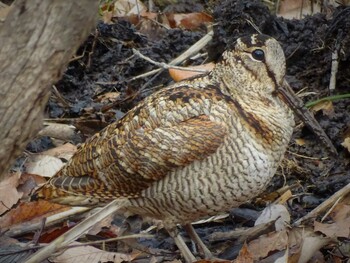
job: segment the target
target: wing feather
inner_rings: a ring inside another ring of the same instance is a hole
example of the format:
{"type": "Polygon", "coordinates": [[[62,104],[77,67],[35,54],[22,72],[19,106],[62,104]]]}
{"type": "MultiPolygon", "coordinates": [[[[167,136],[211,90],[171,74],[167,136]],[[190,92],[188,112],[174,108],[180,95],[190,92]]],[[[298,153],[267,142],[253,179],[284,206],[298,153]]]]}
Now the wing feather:
{"type": "Polygon", "coordinates": [[[151,184],[167,175],[170,171],[187,165],[196,160],[201,160],[214,153],[223,142],[228,130],[224,120],[217,120],[211,116],[212,108],[227,98],[215,87],[201,90],[185,86],[185,87],[168,88],[161,91],[155,96],[151,96],[128,113],[120,120],[110,125],[100,132],[92,137],[81,147],[67,164],[48,182],[43,191],[37,193],[39,197],[46,194],[44,198],[51,199],[47,195],[47,188],[51,187],[71,195],[82,195],[104,199],[109,199],[119,197],[134,197],[151,184]]]}

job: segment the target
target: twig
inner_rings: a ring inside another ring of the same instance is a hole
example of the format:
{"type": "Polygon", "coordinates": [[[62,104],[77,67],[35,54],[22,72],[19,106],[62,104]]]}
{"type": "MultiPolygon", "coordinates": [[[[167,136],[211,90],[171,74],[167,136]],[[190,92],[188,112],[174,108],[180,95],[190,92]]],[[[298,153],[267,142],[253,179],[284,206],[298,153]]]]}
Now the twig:
{"type": "Polygon", "coordinates": [[[96,29],[93,42],[92,45],[91,51],[88,54],[88,61],[86,67],[89,69],[91,65],[91,59],[95,49],[98,36],[99,36],[99,31],[96,29]]]}
{"type": "Polygon", "coordinates": [[[340,36],[342,36],[342,33],[340,33],[337,38],[334,50],[333,49],[332,55],[331,74],[329,86],[329,89],[331,92],[335,90],[336,84],[336,77],[338,70],[339,61],[338,60],[338,54],[340,47],[339,35],[340,36]]]}
{"type": "Polygon", "coordinates": [[[246,23],[247,21],[259,34],[263,34],[262,33],[258,27],[259,26],[255,25],[256,24],[252,21],[248,19],[246,19],[246,23]]]}
{"type": "Polygon", "coordinates": [[[84,57],[85,56],[86,48],[85,46],[82,54],[77,56],[73,56],[69,61],[69,63],[74,62],[72,61],[76,61],[84,57]]]}
{"type": "Polygon", "coordinates": [[[72,106],[67,102],[67,101],[60,93],[57,89],[55,85],[52,86],[52,91],[55,96],[56,96],[57,100],[63,104],[63,106],[68,108],[72,106]]]}
{"type": "MultiPolygon", "coordinates": [[[[194,55],[212,40],[213,35],[213,31],[211,31],[207,33],[207,34],[194,44],[187,50],[179,56],[167,64],[170,65],[177,65],[181,63],[190,57],[194,55]]],[[[153,75],[157,73],[162,70],[164,69],[160,68],[153,70],[148,72],[134,77],[129,80],[131,81],[153,75]]]]}
{"type": "Polygon", "coordinates": [[[339,65],[338,58],[338,51],[337,49],[332,52],[332,57],[331,72],[331,76],[329,86],[329,90],[331,91],[335,90],[336,82],[336,77],[338,70],[338,63],[339,65]]]}
{"type": "Polygon", "coordinates": [[[153,238],[154,236],[155,235],[145,234],[135,234],[131,235],[123,236],[118,237],[101,240],[94,241],[81,243],[82,244],[76,244],[67,246],[66,248],[71,248],[85,246],[94,245],[98,244],[107,243],[115,241],[130,239],[141,238],[153,238]]]}
{"type": "Polygon", "coordinates": [[[39,242],[40,237],[42,233],[45,228],[46,220],[46,218],[43,218],[41,221],[41,226],[38,232],[35,233],[33,240],[34,245],[37,246],[39,242]]]}
{"type": "Polygon", "coordinates": [[[333,205],[334,203],[338,201],[338,199],[343,197],[350,193],[350,183],[338,191],[329,198],[322,203],[306,215],[295,222],[294,221],[293,226],[298,226],[303,222],[307,220],[315,217],[320,213],[325,210],[329,207],[333,205]]]}
{"type": "Polygon", "coordinates": [[[38,133],[39,136],[48,136],[53,138],[62,140],[67,141],[73,141],[80,138],[76,130],[75,126],[69,124],[55,123],[50,123],[44,122],[44,125],[42,129],[38,133]]]}
{"type": "Polygon", "coordinates": [[[298,154],[294,152],[287,150],[287,152],[298,157],[306,159],[315,160],[326,160],[330,158],[328,157],[312,157],[304,155],[298,154]]]}
{"type": "Polygon", "coordinates": [[[291,58],[301,46],[302,44],[303,43],[299,43],[297,47],[293,50],[291,54],[289,54],[289,56],[285,59],[287,60],[291,58]]]}
{"type": "MultiPolygon", "coordinates": [[[[66,220],[74,215],[88,211],[91,208],[81,207],[76,207],[69,210],[50,216],[46,218],[45,227],[48,227],[66,220]]],[[[42,225],[42,224],[41,220],[40,222],[32,223],[28,224],[28,222],[22,223],[24,224],[19,224],[13,227],[6,232],[6,236],[12,237],[22,235],[40,229],[42,225]]]]}
{"type": "Polygon", "coordinates": [[[284,99],[290,104],[294,112],[318,137],[329,149],[332,153],[337,155],[338,154],[336,149],[333,144],[324,131],[320,125],[311,113],[305,108],[303,103],[299,97],[295,96],[293,91],[286,80],[285,80],[282,87],[279,90],[280,93],[283,94],[284,99]]]}
{"type": "Polygon", "coordinates": [[[243,242],[246,240],[251,240],[258,236],[262,235],[263,233],[267,233],[269,229],[273,228],[274,224],[275,224],[275,220],[272,221],[267,223],[257,225],[251,228],[245,229],[238,229],[226,232],[215,232],[207,236],[207,238],[210,242],[214,242],[231,239],[236,239],[240,240],[236,243],[243,242]]]}
{"type": "Polygon", "coordinates": [[[323,222],[327,216],[331,213],[337,204],[341,201],[342,197],[339,197],[334,203],[331,208],[327,211],[323,217],[322,216],[321,222],[323,222]]]}
{"type": "Polygon", "coordinates": [[[55,252],[65,247],[83,234],[98,222],[115,212],[121,208],[126,204],[127,200],[114,200],[106,206],[99,211],[87,218],[76,226],[71,229],[53,241],[47,246],[39,250],[35,253],[30,256],[28,260],[24,261],[27,263],[34,263],[41,262],[50,256],[55,252]]]}
{"type": "Polygon", "coordinates": [[[186,71],[191,71],[196,72],[205,73],[209,72],[207,70],[191,68],[192,67],[181,67],[167,64],[163,62],[157,62],[139,52],[138,50],[134,49],[131,50],[135,53],[134,54],[147,61],[161,68],[165,69],[169,69],[171,68],[186,71]]]}

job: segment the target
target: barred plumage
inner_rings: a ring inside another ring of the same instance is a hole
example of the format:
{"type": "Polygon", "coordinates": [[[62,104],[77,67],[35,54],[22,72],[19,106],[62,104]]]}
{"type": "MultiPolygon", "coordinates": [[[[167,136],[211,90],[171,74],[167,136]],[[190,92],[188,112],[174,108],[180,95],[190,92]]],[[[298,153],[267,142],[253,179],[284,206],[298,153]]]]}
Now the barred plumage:
{"type": "Polygon", "coordinates": [[[264,35],[254,35],[238,39],[234,49],[225,52],[222,59],[210,74],[178,83],[153,94],[129,112],[120,120],[110,125],[86,141],[67,164],[36,193],[36,197],[72,205],[97,205],[117,198],[130,200],[123,210],[129,212],[163,220],[170,233],[177,224],[188,224],[197,219],[222,212],[249,200],[263,191],[276,171],[285,151],[291,136],[294,124],[292,111],[280,96],[277,89],[283,85],[285,70],[285,59],[281,48],[277,41],[264,35]]]}

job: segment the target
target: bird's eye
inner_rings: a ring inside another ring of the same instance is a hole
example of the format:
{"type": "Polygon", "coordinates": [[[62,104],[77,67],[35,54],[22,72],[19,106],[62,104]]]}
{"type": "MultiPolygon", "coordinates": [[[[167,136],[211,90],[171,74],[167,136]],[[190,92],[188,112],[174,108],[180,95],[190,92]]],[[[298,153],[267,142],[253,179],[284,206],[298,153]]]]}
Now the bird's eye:
{"type": "Polygon", "coordinates": [[[265,57],[264,51],[260,49],[256,49],[252,51],[252,56],[255,60],[260,61],[264,61],[265,57]]]}

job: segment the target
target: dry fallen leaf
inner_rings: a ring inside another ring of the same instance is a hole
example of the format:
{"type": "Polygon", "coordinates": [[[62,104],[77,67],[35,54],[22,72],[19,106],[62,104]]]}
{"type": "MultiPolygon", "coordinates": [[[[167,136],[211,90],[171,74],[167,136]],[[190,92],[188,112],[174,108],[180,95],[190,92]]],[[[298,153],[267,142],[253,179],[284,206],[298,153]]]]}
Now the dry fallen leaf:
{"type": "Polygon", "coordinates": [[[206,70],[209,72],[214,68],[215,64],[213,63],[208,63],[206,64],[201,65],[197,66],[192,66],[187,68],[191,69],[195,69],[193,70],[195,71],[191,71],[176,69],[172,69],[174,68],[169,69],[169,73],[173,80],[177,82],[193,77],[198,75],[203,74],[203,73],[194,70],[206,70]]]}
{"type": "Polygon", "coordinates": [[[252,263],[254,262],[254,258],[246,243],[244,243],[244,244],[240,251],[238,257],[232,262],[237,263],[252,263]]]}
{"type": "Polygon", "coordinates": [[[88,232],[88,234],[93,235],[95,235],[100,232],[102,228],[106,227],[110,227],[111,225],[112,220],[113,222],[114,215],[112,214],[102,220],[101,220],[94,225],[88,232]]]}
{"type": "Polygon", "coordinates": [[[77,147],[74,145],[70,143],[66,143],[64,144],[46,151],[42,152],[42,154],[51,156],[56,157],[62,159],[69,160],[77,150],[77,147]]]}
{"type": "Polygon", "coordinates": [[[43,218],[60,212],[65,211],[70,209],[70,207],[52,203],[42,200],[39,201],[22,203],[14,209],[10,211],[5,215],[0,218],[0,228],[3,229],[7,228],[13,225],[28,221],[35,220],[39,221],[43,218]]]}
{"type": "Polygon", "coordinates": [[[173,13],[167,14],[167,15],[171,28],[180,28],[189,30],[193,30],[198,28],[198,27],[207,23],[211,23],[213,20],[212,16],[208,14],[202,12],[199,12],[195,13],[183,13],[171,14],[173,13]]]}
{"type": "Polygon", "coordinates": [[[76,132],[76,128],[72,125],[57,123],[45,123],[43,129],[37,134],[41,136],[46,136],[61,140],[65,142],[69,141],[73,141],[77,139],[79,139],[79,135],[76,132]]]}
{"type": "Polygon", "coordinates": [[[275,229],[278,231],[284,230],[286,228],[286,224],[290,224],[290,216],[289,212],[285,206],[280,204],[275,204],[268,206],[263,210],[261,214],[258,218],[255,223],[255,225],[267,223],[273,221],[275,221],[275,229]]]}
{"type": "Polygon", "coordinates": [[[9,210],[15,204],[16,204],[23,194],[22,192],[18,192],[17,187],[19,185],[19,181],[21,174],[20,172],[15,172],[10,174],[9,174],[6,179],[1,181],[0,184],[0,215],[9,210]]]}
{"type": "Polygon", "coordinates": [[[36,174],[45,177],[51,177],[55,175],[65,163],[61,160],[65,160],[67,161],[72,157],[75,152],[77,148],[73,145],[69,143],[65,144],[57,147],[46,151],[39,154],[34,154],[30,156],[25,164],[26,172],[32,174],[36,174]]]}
{"type": "MultiPolygon", "coordinates": [[[[133,256],[126,254],[113,252],[109,252],[98,249],[92,246],[81,246],[69,248],[63,252],[63,253],[56,257],[50,258],[50,262],[61,263],[70,263],[91,262],[129,262],[133,260],[133,256]]],[[[82,243],[74,242],[73,241],[72,245],[82,245],[82,243]]]]}
{"type": "Polygon", "coordinates": [[[297,138],[296,140],[295,138],[295,143],[299,146],[304,146],[306,143],[305,139],[297,138]]]}
{"type": "Polygon", "coordinates": [[[107,103],[115,102],[116,100],[120,98],[120,92],[108,92],[98,96],[94,101],[96,102],[107,103]]]}
{"type": "Polygon", "coordinates": [[[27,173],[36,174],[45,177],[51,177],[55,175],[60,169],[64,164],[61,159],[47,155],[39,154],[37,155],[33,155],[29,157],[27,162],[25,164],[26,171],[27,173]]]}
{"type": "Polygon", "coordinates": [[[280,2],[279,6],[279,10],[277,10],[277,15],[289,19],[300,19],[306,15],[311,15],[314,13],[321,12],[321,6],[322,5],[317,2],[312,2],[300,0],[285,0],[280,2]]]}
{"type": "Polygon", "coordinates": [[[315,231],[318,231],[324,234],[329,237],[334,238],[342,237],[345,238],[350,238],[350,205],[342,203],[338,203],[335,207],[330,215],[332,218],[334,222],[332,223],[322,223],[315,221],[314,224],[315,231]]]}
{"type": "Polygon", "coordinates": [[[321,235],[315,233],[312,229],[306,228],[293,228],[289,233],[289,248],[297,247],[296,251],[293,252],[298,256],[298,260],[294,262],[303,263],[309,262],[313,255],[319,251],[323,247],[329,243],[332,240],[321,235]]]}
{"type": "Polygon", "coordinates": [[[267,256],[273,251],[281,251],[287,248],[288,244],[288,235],[286,230],[282,230],[284,231],[275,232],[260,236],[260,237],[250,242],[249,241],[248,248],[249,246],[249,251],[254,251],[253,258],[257,261],[267,256]]]}
{"type": "Polygon", "coordinates": [[[114,2],[114,7],[113,16],[119,17],[123,17],[128,16],[133,14],[136,15],[141,14],[141,13],[146,11],[148,9],[147,8],[141,1],[137,0],[119,0],[114,2]]]}
{"type": "Polygon", "coordinates": [[[30,196],[33,191],[37,186],[45,183],[46,181],[46,179],[41,176],[34,174],[22,173],[19,183],[19,186],[17,187],[18,191],[23,193],[22,200],[30,196]]]}
{"type": "Polygon", "coordinates": [[[321,110],[323,114],[328,116],[330,117],[334,116],[334,109],[332,101],[328,101],[322,101],[313,106],[312,106],[310,110],[317,112],[321,110]]]}
{"type": "Polygon", "coordinates": [[[347,152],[350,152],[350,137],[346,137],[348,138],[345,138],[343,142],[340,144],[349,151],[347,152]]]}

